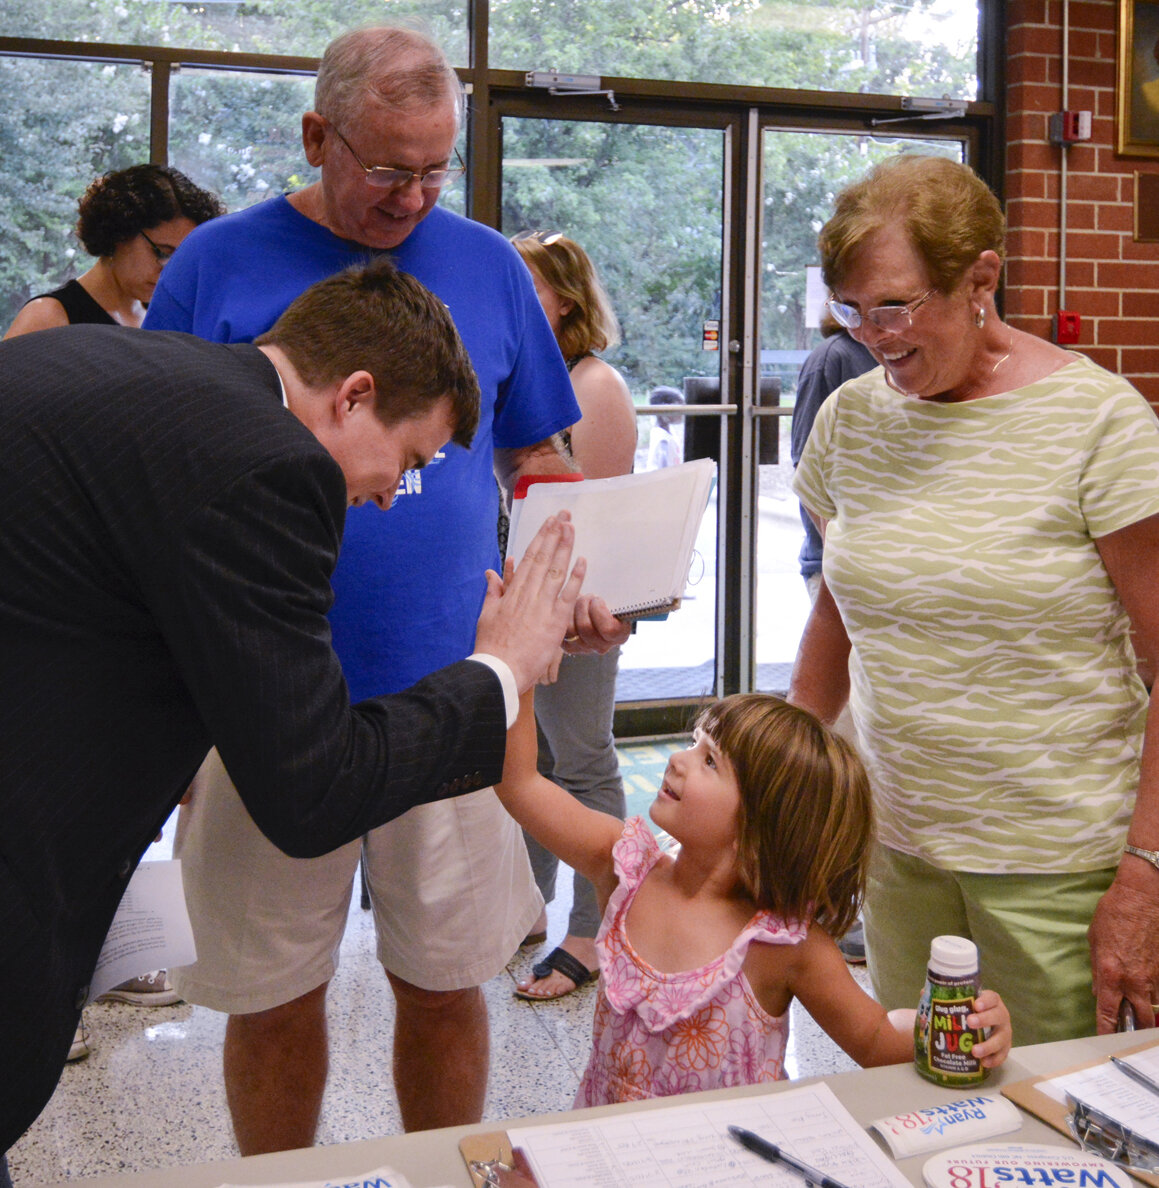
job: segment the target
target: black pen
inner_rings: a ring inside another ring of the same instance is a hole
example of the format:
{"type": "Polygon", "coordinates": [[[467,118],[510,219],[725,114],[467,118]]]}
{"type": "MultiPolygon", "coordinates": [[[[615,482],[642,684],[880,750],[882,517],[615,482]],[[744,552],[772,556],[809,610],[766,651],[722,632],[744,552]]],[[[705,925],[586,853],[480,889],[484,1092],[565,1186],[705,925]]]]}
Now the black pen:
{"type": "Polygon", "coordinates": [[[730,1124],[728,1128],[730,1134],[747,1149],[768,1161],[785,1165],[804,1178],[807,1183],[817,1188],[848,1188],[843,1183],[804,1163],[781,1148],[750,1131],[730,1124]]]}

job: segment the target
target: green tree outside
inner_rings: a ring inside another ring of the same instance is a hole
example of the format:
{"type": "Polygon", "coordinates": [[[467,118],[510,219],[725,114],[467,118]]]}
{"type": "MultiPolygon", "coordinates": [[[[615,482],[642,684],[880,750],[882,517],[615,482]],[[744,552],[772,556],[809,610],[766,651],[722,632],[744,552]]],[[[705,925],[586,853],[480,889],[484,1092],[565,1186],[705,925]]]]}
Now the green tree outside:
{"type": "MultiPolygon", "coordinates": [[[[547,226],[571,233],[596,259],[623,324],[624,341],[613,359],[640,398],[653,385],[715,370],[700,348],[704,322],[720,317],[722,140],[719,131],[512,118],[504,123],[505,159],[575,159],[578,166],[505,168],[502,230],[547,226]]],[[[976,83],[974,41],[918,37],[916,20],[946,0],[814,0],[809,5],[781,0],[635,0],[491,0],[491,65],[519,69],[550,68],[639,77],[875,92],[973,96],[976,83]]],[[[0,323],[6,326],[24,301],[84,271],[89,262],[72,233],[78,198],[93,176],[148,159],[149,74],[137,65],[0,58],[0,97],[13,117],[0,130],[0,186],[6,198],[9,233],[0,238],[0,323]]],[[[6,34],[301,55],[317,55],[335,33],[365,20],[422,16],[460,64],[466,57],[466,10],[452,0],[253,0],[249,3],[181,3],[163,0],[4,0],[6,34]]],[[[235,209],[312,180],[299,140],[300,114],[312,101],[311,79],[183,67],[171,80],[171,161],[235,209]]],[[[765,141],[765,288],[762,331],[766,345],[802,349],[810,343],[803,312],[803,269],[814,257],[813,239],[837,188],[868,165],[876,148],[850,151],[848,137],[776,134],[765,141]]],[[[443,201],[461,210],[462,190],[449,192],[443,201]]]]}

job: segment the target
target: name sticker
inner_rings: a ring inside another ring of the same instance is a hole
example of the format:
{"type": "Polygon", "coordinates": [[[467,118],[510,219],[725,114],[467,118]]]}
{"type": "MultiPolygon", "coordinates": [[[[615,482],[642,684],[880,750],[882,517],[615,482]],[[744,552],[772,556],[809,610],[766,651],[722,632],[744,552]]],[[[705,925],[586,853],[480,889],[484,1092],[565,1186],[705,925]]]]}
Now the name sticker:
{"type": "Polygon", "coordinates": [[[993,1138],[1019,1129],[1022,1121],[1018,1108],[1006,1098],[994,1095],[974,1095],[945,1104],[926,1107],[875,1121],[872,1126],[886,1142],[894,1159],[929,1153],[945,1148],[993,1138]]]}

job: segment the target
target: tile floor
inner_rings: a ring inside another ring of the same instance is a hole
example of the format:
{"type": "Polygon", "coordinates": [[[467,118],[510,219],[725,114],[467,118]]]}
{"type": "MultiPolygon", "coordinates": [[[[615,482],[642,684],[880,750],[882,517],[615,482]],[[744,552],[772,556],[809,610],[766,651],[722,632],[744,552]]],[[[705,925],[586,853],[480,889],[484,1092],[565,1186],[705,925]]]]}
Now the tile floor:
{"type": "MultiPolygon", "coordinates": [[[[67,1066],[55,1096],[38,1121],[9,1153],[16,1188],[102,1174],[158,1168],[157,1185],[165,1184],[163,1168],[185,1162],[236,1157],[221,1078],[220,1058],[225,1016],[199,1007],[138,1008],[121,1004],[96,1004],[85,1011],[96,1047],[92,1057],[67,1066]]],[[[513,998],[514,981],[565,932],[570,881],[560,875],[561,894],[550,907],[548,944],[518,953],[503,973],[484,986],[492,1030],[491,1075],[485,1120],[568,1109],[587,1058],[595,984],[557,1003],[532,1004],[513,998]]],[[[341,953],[341,967],[330,990],[331,1071],[318,1137],[319,1144],[339,1143],[400,1131],[391,1080],[389,1054],[394,1004],[375,956],[371,914],[360,911],[356,895],[341,953]]],[[[792,1078],[847,1070],[855,1066],[794,1003],[787,1067],[792,1078]]],[[[643,812],[657,782],[654,777],[671,747],[665,743],[620,749],[631,812],[643,812]]],[[[863,968],[854,973],[866,985],[863,968]]]]}

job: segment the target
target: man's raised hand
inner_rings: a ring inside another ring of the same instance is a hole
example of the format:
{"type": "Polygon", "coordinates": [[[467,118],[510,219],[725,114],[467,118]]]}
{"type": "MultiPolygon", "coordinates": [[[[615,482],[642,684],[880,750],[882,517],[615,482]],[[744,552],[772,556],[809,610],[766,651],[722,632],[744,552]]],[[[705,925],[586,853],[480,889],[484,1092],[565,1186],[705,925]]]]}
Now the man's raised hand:
{"type": "Polygon", "coordinates": [[[508,561],[502,579],[492,571],[487,572],[487,591],[477,628],[475,650],[496,656],[508,664],[521,694],[531,687],[550,664],[566,635],[573,630],[576,603],[587,566],[581,557],[568,574],[575,532],[566,511],[547,519],[529,545],[517,568],[508,561]]]}

